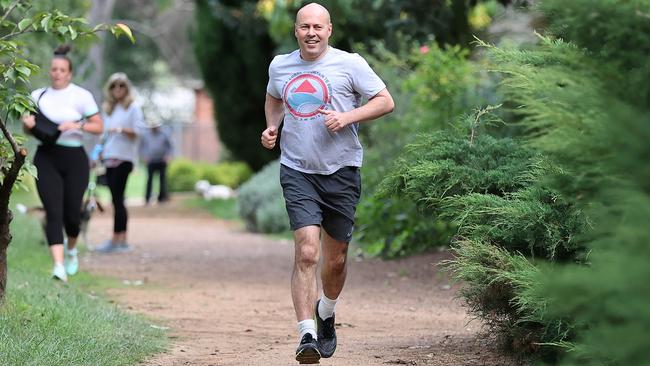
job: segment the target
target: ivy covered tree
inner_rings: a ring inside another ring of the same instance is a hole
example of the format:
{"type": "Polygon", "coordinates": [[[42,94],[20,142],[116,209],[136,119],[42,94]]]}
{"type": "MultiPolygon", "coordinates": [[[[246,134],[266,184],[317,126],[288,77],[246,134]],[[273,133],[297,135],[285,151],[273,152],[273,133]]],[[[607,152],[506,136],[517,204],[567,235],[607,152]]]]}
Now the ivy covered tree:
{"type": "Polygon", "coordinates": [[[27,45],[22,40],[26,35],[37,33],[49,34],[59,40],[75,40],[81,37],[89,37],[99,31],[108,30],[117,36],[124,34],[132,38],[130,29],[122,24],[111,26],[98,25],[92,29],[83,18],[71,17],[57,10],[43,11],[33,8],[30,1],[22,0],[0,0],[0,79],[0,128],[3,137],[0,141],[0,301],[4,297],[7,281],[7,249],[12,239],[10,228],[12,213],[9,208],[9,200],[14,188],[20,186],[26,174],[35,175],[35,168],[25,161],[28,152],[24,146],[25,138],[15,133],[16,122],[24,114],[35,110],[29,94],[30,80],[40,69],[28,60],[25,50],[27,45]]]}

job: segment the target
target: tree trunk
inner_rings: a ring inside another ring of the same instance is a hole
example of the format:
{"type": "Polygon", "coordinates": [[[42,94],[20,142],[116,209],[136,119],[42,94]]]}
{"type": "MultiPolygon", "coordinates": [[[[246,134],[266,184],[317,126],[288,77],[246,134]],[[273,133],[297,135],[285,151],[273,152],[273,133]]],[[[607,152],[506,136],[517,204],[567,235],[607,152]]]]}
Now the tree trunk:
{"type": "Polygon", "coordinates": [[[12,218],[12,212],[5,207],[4,214],[0,215],[0,303],[4,299],[4,295],[6,291],[7,281],[7,250],[8,246],[11,241],[12,237],[10,231],[10,225],[12,218]]]}
{"type": "Polygon", "coordinates": [[[0,167],[4,174],[4,178],[0,185],[0,303],[4,299],[7,283],[7,250],[12,238],[10,230],[10,224],[13,217],[9,208],[10,198],[14,185],[18,178],[21,169],[27,155],[27,151],[23,148],[19,146],[4,121],[0,120],[0,129],[5,138],[10,144],[14,153],[14,159],[9,167],[0,167]]]}

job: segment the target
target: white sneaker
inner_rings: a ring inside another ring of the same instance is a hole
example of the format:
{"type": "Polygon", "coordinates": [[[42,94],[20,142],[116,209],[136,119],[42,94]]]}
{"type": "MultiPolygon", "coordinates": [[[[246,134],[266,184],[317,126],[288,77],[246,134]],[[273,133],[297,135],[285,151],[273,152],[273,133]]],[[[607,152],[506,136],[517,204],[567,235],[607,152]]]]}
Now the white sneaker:
{"type": "Polygon", "coordinates": [[[53,269],[52,274],[52,278],[56,280],[59,280],[63,282],[67,282],[67,275],[65,267],[63,264],[56,264],[53,269]]]}
{"type": "Polygon", "coordinates": [[[64,264],[66,271],[68,275],[74,275],[78,272],[78,268],[79,266],[78,261],[77,248],[73,248],[75,249],[65,251],[64,260],[64,264]]]}

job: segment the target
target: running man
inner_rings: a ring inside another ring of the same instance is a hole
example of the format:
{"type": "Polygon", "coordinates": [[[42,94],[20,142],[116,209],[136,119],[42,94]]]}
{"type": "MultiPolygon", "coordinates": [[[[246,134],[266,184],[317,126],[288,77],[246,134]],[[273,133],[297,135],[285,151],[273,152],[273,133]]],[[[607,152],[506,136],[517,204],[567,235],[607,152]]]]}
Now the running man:
{"type": "Polygon", "coordinates": [[[295,35],[300,49],[288,54],[276,56],[269,67],[269,78],[265,103],[266,128],[261,134],[261,143],[267,150],[275,147],[279,125],[284,121],[281,140],[281,167],[280,178],[295,243],[295,255],[291,286],[293,303],[297,318],[300,342],[296,351],[296,360],[300,363],[318,363],[321,357],[327,358],[332,356],[337,346],[334,309],[346,279],[347,252],[353,229],[355,211],[360,195],[360,170],[363,152],[358,136],[359,122],[375,119],[393,111],[394,102],[385,85],[362,57],[328,46],[333,27],[328,10],[316,3],[311,3],[298,10],[295,23],[295,35]],[[323,260],[321,272],[322,296],[318,300],[317,267],[322,252],[323,260]],[[365,105],[361,105],[361,98],[369,100],[365,105]]]}

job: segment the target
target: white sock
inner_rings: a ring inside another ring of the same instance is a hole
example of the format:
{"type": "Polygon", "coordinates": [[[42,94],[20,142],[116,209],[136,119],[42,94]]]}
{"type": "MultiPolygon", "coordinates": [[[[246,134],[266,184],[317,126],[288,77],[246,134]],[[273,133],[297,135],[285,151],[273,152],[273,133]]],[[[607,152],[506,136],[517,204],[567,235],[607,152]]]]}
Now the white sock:
{"type": "Polygon", "coordinates": [[[306,334],[309,333],[312,335],[313,339],[317,339],[316,329],[316,325],[314,320],[312,319],[308,319],[297,322],[300,339],[306,334]]]}
{"type": "Polygon", "coordinates": [[[335,308],[338,298],[333,300],[328,298],[323,294],[320,300],[318,307],[318,313],[321,319],[325,320],[333,316],[335,308]]]}
{"type": "Polygon", "coordinates": [[[69,256],[76,256],[77,254],[77,249],[75,246],[75,248],[68,250],[67,253],[69,256]]]}

